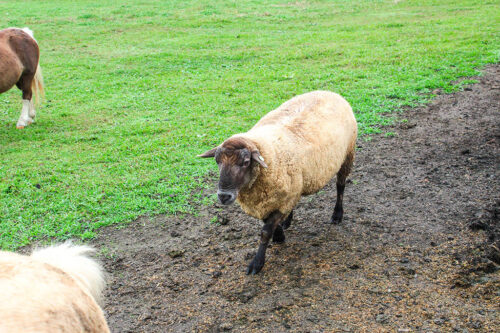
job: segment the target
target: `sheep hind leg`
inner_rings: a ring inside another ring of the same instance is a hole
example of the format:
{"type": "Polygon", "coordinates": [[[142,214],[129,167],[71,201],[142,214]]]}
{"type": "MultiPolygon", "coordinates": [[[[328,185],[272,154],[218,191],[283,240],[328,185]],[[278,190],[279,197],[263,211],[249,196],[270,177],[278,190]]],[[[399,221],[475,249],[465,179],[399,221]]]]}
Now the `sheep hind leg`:
{"type": "Polygon", "coordinates": [[[293,216],[293,211],[291,211],[286,219],[277,226],[273,234],[273,239],[272,237],[273,242],[278,243],[282,243],[284,242],[286,238],[284,232],[284,230],[288,229],[291,223],[293,216]]]}
{"type": "Polygon", "coordinates": [[[285,240],[285,236],[283,228],[281,225],[278,225],[275,230],[273,234],[272,241],[276,243],[283,243],[285,240]]]}
{"type": "Polygon", "coordinates": [[[337,189],[337,198],[333,214],[332,213],[331,221],[329,221],[333,224],[337,224],[341,223],[343,216],[343,194],[345,187],[345,183],[339,183],[338,181],[336,185],[337,189]]]}
{"type": "Polygon", "coordinates": [[[344,192],[346,179],[350,172],[352,168],[354,158],[354,154],[352,150],[352,152],[348,153],[337,175],[337,183],[336,181],[337,195],[336,202],[332,216],[330,222],[333,224],[337,224],[341,223],[343,216],[343,194],[344,192]]]}
{"type": "Polygon", "coordinates": [[[284,230],[288,229],[290,227],[293,217],[293,209],[289,214],[288,216],[281,224],[284,230]]]}
{"type": "Polygon", "coordinates": [[[246,274],[256,274],[260,272],[263,267],[265,263],[265,256],[266,252],[269,242],[275,231],[278,226],[283,219],[283,215],[279,211],[275,211],[268,216],[264,221],[265,225],[263,227],[261,233],[261,238],[259,246],[257,253],[254,258],[250,263],[247,269],[246,274]]]}

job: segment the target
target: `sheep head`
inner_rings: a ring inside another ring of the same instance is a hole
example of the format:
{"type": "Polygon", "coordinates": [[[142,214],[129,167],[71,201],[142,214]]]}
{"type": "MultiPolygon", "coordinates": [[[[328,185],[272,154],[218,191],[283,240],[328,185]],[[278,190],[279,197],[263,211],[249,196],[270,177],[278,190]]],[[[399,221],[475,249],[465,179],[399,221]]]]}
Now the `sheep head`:
{"type": "Polygon", "coordinates": [[[249,184],[252,179],[254,168],[258,165],[267,168],[263,158],[254,143],[247,139],[239,137],[232,137],[223,142],[220,146],[214,148],[198,156],[205,158],[214,157],[218,165],[220,173],[217,195],[220,202],[225,205],[231,204],[236,200],[239,190],[246,185],[249,184]]]}

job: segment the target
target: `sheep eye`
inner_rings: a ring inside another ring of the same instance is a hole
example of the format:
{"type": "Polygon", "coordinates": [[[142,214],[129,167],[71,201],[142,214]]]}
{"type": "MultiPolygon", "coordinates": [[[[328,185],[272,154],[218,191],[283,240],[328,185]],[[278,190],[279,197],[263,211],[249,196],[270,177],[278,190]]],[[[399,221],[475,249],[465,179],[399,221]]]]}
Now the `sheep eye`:
{"type": "Polygon", "coordinates": [[[250,160],[246,160],[243,162],[243,166],[245,167],[248,167],[250,164],[250,160]]]}

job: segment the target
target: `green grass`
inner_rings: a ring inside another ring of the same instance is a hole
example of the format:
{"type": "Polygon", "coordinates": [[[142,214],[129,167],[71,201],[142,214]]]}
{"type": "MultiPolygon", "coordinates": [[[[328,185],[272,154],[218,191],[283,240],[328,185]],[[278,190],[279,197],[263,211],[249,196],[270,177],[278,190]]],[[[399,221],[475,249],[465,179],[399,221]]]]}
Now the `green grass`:
{"type": "Polygon", "coordinates": [[[48,98],[39,112],[38,123],[23,130],[14,129],[21,107],[20,92],[15,88],[0,96],[0,248],[13,249],[36,240],[73,237],[90,238],[100,226],[129,221],[146,214],[193,212],[202,202],[203,176],[216,168],[213,161],[197,159],[195,155],[219,143],[230,134],[246,130],[263,115],[294,95],[317,89],[325,89],[342,93],[353,106],[363,134],[378,132],[381,126],[391,121],[386,115],[405,106],[414,106],[427,101],[432,90],[439,87],[449,92],[462,87],[449,84],[459,77],[477,74],[476,69],[499,59],[500,19],[497,0],[373,1],[211,1],[209,5],[195,1],[130,1],[122,5],[115,1],[0,1],[0,27],[29,26],[39,42],[48,98]]]}

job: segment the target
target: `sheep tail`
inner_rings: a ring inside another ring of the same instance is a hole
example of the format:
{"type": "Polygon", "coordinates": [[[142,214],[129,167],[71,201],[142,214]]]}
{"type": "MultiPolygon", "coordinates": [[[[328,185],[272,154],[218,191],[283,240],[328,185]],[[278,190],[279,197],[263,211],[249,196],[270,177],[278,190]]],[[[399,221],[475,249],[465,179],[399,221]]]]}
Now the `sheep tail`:
{"type": "Polygon", "coordinates": [[[31,258],[37,261],[51,265],[60,269],[75,279],[88,294],[93,297],[96,302],[100,304],[102,299],[102,292],[105,286],[104,270],[98,262],[90,257],[91,253],[96,252],[93,248],[81,245],[75,245],[69,242],[33,251],[31,258]]]}

